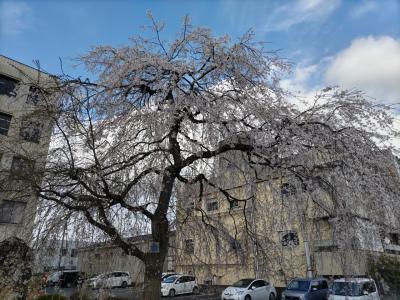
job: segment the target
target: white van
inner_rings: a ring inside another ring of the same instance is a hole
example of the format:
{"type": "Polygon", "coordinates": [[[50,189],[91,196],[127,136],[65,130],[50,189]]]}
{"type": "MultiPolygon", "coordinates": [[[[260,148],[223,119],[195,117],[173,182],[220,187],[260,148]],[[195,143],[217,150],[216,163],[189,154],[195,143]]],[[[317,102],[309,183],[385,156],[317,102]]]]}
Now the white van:
{"type": "Polygon", "coordinates": [[[161,292],[162,296],[174,297],[175,295],[192,293],[196,294],[199,292],[199,288],[197,284],[194,276],[188,275],[173,275],[164,279],[164,280],[161,284],[161,292]]]}
{"type": "Polygon", "coordinates": [[[107,273],[101,274],[95,277],[88,280],[87,281],[87,285],[88,285],[94,289],[99,288],[105,288],[120,287],[125,288],[130,285],[132,284],[131,276],[130,276],[129,272],[110,272],[112,273],[107,273]]]}
{"type": "Polygon", "coordinates": [[[374,280],[367,278],[341,278],[343,279],[338,279],[333,282],[328,300],[381,300],[374,280]]]}

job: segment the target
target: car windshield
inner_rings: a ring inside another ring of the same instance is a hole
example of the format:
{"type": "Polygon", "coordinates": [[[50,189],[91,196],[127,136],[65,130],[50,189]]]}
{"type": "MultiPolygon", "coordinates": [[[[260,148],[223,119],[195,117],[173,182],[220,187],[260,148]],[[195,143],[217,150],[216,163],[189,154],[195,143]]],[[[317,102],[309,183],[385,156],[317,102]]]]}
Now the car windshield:
{"type": "Polygon", "coordinates": [[[242,279],[236,282],[232,285],[234,287],[245,288],[255,279],[242,279]]]}
{"type": "Polygon", "coordinates": [[[58,280],[61,274],[61,272],[54,272],[56,273],[52,273],[48,278],[48,280],[52,281],[57,280],[58,280]]]}
{"type": "Polygon", "coordinates": [[[162,281],[165,283],[172,283],[176,280],[177,276],[170,276],[166,278],[162,281]]]}
{"type": "Polygon", "coordinates": [[[310,283],[310,281],[306,280],[295,280],[291,281],[287,288],[287,290],[293,290],[304,291],[308,291],[310,283]]]}
{"type": "Polygon", "coordinates": [[[347,296],[361,296],[361,288],[360,284],[353,282],[354,283],[348,282],[334,282],[332,286],[332,294],[334,295],[347,296]]]}
{"type": "Polygon", "coordinates": [[[177,274],[164,274],[162,277],[163,281],[167,278],[173,276],[177,274]]]}

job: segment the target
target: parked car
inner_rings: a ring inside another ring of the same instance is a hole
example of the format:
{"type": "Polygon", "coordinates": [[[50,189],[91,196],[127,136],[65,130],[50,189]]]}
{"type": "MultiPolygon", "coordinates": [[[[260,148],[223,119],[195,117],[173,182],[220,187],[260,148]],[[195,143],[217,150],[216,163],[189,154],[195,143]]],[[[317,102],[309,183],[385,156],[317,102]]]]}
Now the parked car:
{"type": "Polygon", "coordinates": [[[94,289],[101,288],[107,288],[120,287],[125,288],[130,285],[132,284],[131,276],[130,276],[129,272],[125,272],[117,271],[118,272],[113,272],[101,274],[95,277],[88,279],[86,282],[87,285],[94,289]]]}
{"type": "Polygon", "coordinates": [[[242,279],[236,282],[224,290],[221,296],[221,300],[275,300],[277,296],[276,291],[272,283],[267,282],[261,279],[248,278],[246,279],[242,279]]]}
{"type": "Polygon", "coordinates": [[[179,273],[173,272],[164,272],[166,273],[162,273],[161,279],[162,281],[167,278],[174,275],[180,275],[179,273]]]}
{"type": "Polygon", "coordinates": [[[327,280],[323,278],[295,278],[289,283],[287,287],[282,294],[282,300],[327,300],[329,291],[328,284],[327,280]]]}
{"type": "Polygon", "coordinates": [[[194,276],[190,275],[173,275],[164,279],[161,284],[161,296],[167,296],[174,297],[175,295],[192,293],[196,295],[199,291],[199,288],[197,284],[194,276]]]}
{"type": "Polygon", "coordinates": [[[66,270],[62,271],[58,271],[51,274],[47,277],[46,286],[59,286],[64,288],[67,287],[74,287],[78,286],[81,282],[83,277],[83,273],[77,270],[66,270]]]}
{"type": "Polygon", "coordinates": [[[332,286],[328,300],[380,300],[380,298],[375,281],[373,279],[363,278],[352,278],[348,279],[342,278],[343,279],[338,279],[333,282],[332,286]]]}

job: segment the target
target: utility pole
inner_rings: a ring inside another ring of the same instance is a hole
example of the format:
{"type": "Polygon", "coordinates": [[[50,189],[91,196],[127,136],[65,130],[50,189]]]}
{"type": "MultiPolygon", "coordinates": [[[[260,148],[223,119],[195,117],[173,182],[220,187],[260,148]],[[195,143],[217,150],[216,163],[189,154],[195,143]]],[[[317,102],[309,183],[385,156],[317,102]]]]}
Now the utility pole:
{"type": "Polygon", "coordinates": [[[59,253],[58,270],[60,270],[61,266],[62,256],[63,248],[65,236],[67,224],[67,219],[64,224],[64,226],[62,236],[61,244],[59,253]]]}

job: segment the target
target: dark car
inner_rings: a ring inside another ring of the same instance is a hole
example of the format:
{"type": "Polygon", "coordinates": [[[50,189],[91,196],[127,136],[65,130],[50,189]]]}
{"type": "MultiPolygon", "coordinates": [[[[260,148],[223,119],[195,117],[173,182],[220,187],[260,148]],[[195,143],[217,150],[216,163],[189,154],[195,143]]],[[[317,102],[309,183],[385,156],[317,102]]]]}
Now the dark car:
{"type": "Polygon", "coordinates": [[[56,286],[54,285],[61,287],[74,287],[78,286],[82,284],[83,277],[83,273],[79,271],[75,270],[66,270],[64,271],[58,271],[54,273],[53,273],[48,277],[46,285],[49,286],[56,286]]]}
{"type": "Polygon", "coordinates": [[[287,287],[282,294],[282,300],[327,300],[328,298],[329,289],[327,280],[323,278],[295,278],[289,283],[287,287]]]}

